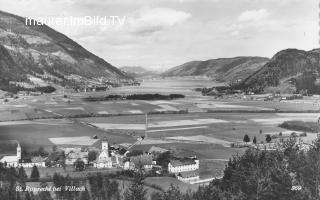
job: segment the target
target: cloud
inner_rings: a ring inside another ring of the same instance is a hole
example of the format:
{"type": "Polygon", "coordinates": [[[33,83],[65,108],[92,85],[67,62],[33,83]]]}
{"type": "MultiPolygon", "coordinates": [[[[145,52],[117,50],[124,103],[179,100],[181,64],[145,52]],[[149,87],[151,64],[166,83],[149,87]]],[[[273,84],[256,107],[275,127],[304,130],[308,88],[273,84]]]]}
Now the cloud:
{"type": "Polygon", "coordinates": [[[270,15],[269,11],[268,11],[265,9],[261,9],[257,10],[248,10],[240,14],[240,16],[236,19],[241,22],[252,21],[259,21],[266,18],[270,15]]]}
{"type": "Polygon", "coordinates": [[[186,12],[180,11],[170,8],[143,8],[136,12],[126,20],[127,25],[130,32],[140,34],[148,34],[163,30],[173,26],[184,22],[190,18],[191,18],[191,14],[186,12]]]}

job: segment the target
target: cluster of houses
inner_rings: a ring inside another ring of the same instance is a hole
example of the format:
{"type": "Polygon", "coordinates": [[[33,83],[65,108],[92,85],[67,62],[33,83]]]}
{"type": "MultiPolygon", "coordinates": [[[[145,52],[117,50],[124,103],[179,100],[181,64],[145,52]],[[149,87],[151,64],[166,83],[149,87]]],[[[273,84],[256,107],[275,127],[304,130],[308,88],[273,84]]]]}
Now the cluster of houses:
{"type": "MultiPolygon", "coordinates": [[[[82,161],[86,166],[88,165],[98,169],[115,168],[121,168],[124,170],[142,170],[146,172],[153,170],[158,174],[161,174],[163,170],[163,166],[157,164],[156,160],[159,155],[168,151],[170,151],[159,147],[153,146],[146,152],[140,155],[130,156],[128,150],[117,145],[109,146],[107,139],[102,139],[100,148],[94,150],[98,151],[95,160],[89,159],[90,149],[81,147],[57,147],[58,150],[55,151],[46,157],[36,156],[29,158],[24,158],[21,153],[21,147],[18,142],[16,155],[10,156],[4,156],[0,161],[2,163],[7,167],[17,167],[32,168],[33,166],[42,167],[59,167],[73,165],[78,161],[82,161]]],[[[173,174],[180,180],[187,183],[192,183],[199,180],[199,160],[193,157],[194,158],[177,158],[171,159],[166,169],[169,174],[173,174]]]]}

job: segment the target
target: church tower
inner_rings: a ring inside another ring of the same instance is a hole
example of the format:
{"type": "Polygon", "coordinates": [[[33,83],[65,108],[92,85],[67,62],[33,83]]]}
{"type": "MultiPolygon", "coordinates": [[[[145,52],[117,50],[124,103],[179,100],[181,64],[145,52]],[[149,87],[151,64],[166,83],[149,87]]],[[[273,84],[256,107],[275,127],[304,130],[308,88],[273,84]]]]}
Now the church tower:
{"type": "Polygon", "coordinates": [[[17,151],[17,159],[20,160],[21,158],[21,147],[19,143],[18,142],[17,151]]]}
{"type": "Polygon", "coordinates": [[[105,136],[102,141],[102,151],[104,151],[108,153],[108,142],[105,136]]]}

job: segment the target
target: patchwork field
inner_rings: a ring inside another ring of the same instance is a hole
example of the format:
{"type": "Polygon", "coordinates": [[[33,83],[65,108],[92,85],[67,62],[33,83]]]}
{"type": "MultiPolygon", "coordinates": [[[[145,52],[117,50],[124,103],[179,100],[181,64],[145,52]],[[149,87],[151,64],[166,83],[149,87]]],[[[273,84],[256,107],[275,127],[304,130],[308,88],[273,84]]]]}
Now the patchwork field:
{"type": "Polygon", "coordinates": [[[90,146],[99,141],[99,139],[93,139],[87,136],[84,136],[80,137],[61,137],[49,138],[50,141],[55,145],[73,145],[86,146],[90,146]]]}

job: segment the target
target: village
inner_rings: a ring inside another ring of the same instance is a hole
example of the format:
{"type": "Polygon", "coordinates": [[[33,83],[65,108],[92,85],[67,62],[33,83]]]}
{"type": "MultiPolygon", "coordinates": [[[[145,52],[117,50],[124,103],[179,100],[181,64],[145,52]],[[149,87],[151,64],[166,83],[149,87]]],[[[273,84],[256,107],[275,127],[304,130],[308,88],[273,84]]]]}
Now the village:
{"type": "Polygon", "coordinates": [[[17,142],[16,155],[5,155],[0,161],[5,168],[19,168],[23,167],[25,169],[32,168],[45,169],[73,167],[75,172],[86,172],[86,170],[93,169],[97,172],[104,171],[108,169],[119,171],[128,171],[141,172],[144,174],[154,174],[154,176],[164,176],[175,177],[182,182],[190,184],[196,184],[201,182],[199,175],[199,160],[195,157],[175,157],[171,155],[170,150],[165,149],[155,146],[153,146],[146,152],[135,150],[129,150],[129,148],[119,145],[112,145],[110,146],[106,138],[103,138],[98,141],[99,146],[64,146],[54,146],[51,153],[47,152],[42,148],[37,151],[30,154],[23,150],[19,142],[17,142]]]}

